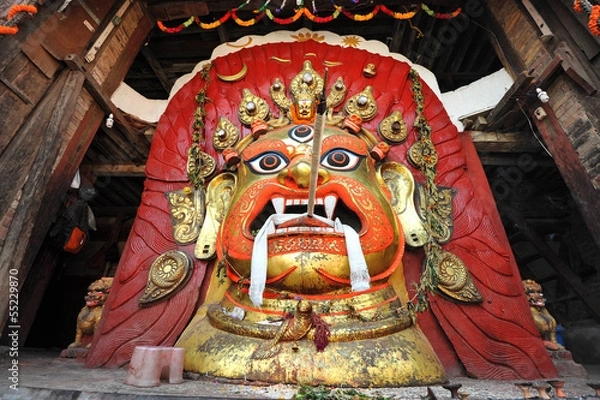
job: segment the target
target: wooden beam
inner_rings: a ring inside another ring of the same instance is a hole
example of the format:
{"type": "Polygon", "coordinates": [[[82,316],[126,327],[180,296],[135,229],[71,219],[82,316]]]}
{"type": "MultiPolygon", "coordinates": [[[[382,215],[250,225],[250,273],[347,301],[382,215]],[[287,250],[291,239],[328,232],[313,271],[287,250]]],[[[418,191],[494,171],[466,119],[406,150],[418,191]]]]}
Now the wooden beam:
{"type": "Polygon", "coordinates": [[[501,62],[509,74],[516,80],[519,73],[527,70],[527,67],[509,40],[503,27],[489,8],[489,5],[486,5],[486,11],[487,30],[490,42],[501,62]]]}
{"type": "MultiPolygon", "coordinates": [[[[55,164],[66,135],[66,128],[73,114],[77,100],[82,90],[84,79],[83,74],[77,71],[64,71],[56,81],[56,95],[51,99],[47,99],[54,105],[49,123],[43,130],[43,135],[37,139],[41,141],[40,147],[28,175],[19,204],[12,219],[0,256],[0,279],[4,282],[8,283],[8,269],[13,268],[19,269],[20,284],[22,285],[27,275],[35,257],[41,246],[43,238],[52,220],[52,215],[46,215],[44,220],[38,220],[40,209],[52,209],[44,202],[47,190],[58,190],[49,184],[54,171],[55,164]],[[40,229],[40,224],[48,224],[45,230],[40,229]]],[[[0,304],[8,304],[8,290],[0,290],[0,304]]],[[[7,319],[6,309],[1,309],[0,314],[0,326],[4,326],[7,319]]],[[[39,132],[39,127],[33,126],[33,131],[29,134],[34,135],[39,132]]],[[[81,145],[82,155],[85,150],[81,145]]],[[[57,196],[62,196],[66,189],[57,196]]],[[[57,209],[60,202],[56,202],[57,209]]]]}
{"type": "Polygon", "coordinates": [[[580,158],[562,127],[549,103],[542,103],[542,107],[548,116],[541,121],[536,118],[531,109],[531,117],[539,131],[578,207],[596,244],[600,247],[600,192],[594,187],[588,174],[580,158]]]}
{"type": "Polygon", "coordinates": [[[537,26],[541,33],[541,37],[540,37],[542,41],[548,41],[554,37],[554,35],[543,18],[538,11],[529,0],[522,0],[522,3],[529,14],[537,26]]]}
{"type": "Polygon", "coordinates": [[[79,55],[71,54],[65,58],[65,61],[70,68],[76,70],[81,71],[85,77],[85,85],[97,102],[107,115],[112,113],[118,128],[133,147],[138,154],[136,157],[131,160],[137,163],[141,163],[146,159],[149,152],[149,144],[143,135],[133,131],[130,127],[120,110],[112,102],[108,96],[87,69],[79,55]]]}
{"type": "MultiPolygon", "coordinates": [[[[164,21],[168,21],[176,19],[187,18],[191,16],[204,16],[209,14],[209,11],[207,3],[202,1],[188,1],[163,1],[151,4],[147,7],[151,15],[155,20],[164,21]]],[[[239,4],[233,7],[234,8],[240,5],[239,4]]]]}
{"type": "Polygon", "coordinates": [[[131,163],[126,163],[122,164],[107,164],[89,165],[87,166],[92,174],[95,176],[106,176],[129,177],[145,177],[145,165],[138,165],[131,163]]]}
{"type": "Polygon", "coordinates": [[[507,115],[514,111],[517,106],[516,101],[522,94],[528,90],[533,80],[533,76],[526,72],[521,72],[513,84],[493,109],[489,113],[486,118],[488,122],[488,128],[492,130],[497,129],[509,122],[506,119],[507,115]]]}
{"type": "Polygon", "coordinates": [[[479,152],[498,153],[512,153],[535,152],[542,150],[541,146],[537,140],[532,136],[528,134],[520,132],[502,132],[504,133],[494,132],[470,131],[471,136],[476,149],[479,152]]]}
{"type": "Polygon", "coordinates": [[[596,319],[600,319],[600,302],[598,297],[589,292],[587,288],[581,280],[544,240],[536,231],[532,229],[521,215],[512,208],[504,207],[499,203],[501,214],[508,218],[517,227],[519,231],[536,249],[546,260],[550,266],[554,269],[558,276],[577,293],[579,297],[588,308],[590,312],[596,319]]]}
{"type": "Polygon", "coordinates": [[[165,72],[161,66],[159,62],[152,51],[148,46],[142,46],[141,52],[144,57],[148,63],[168,95],[169,95],[172,87],[172,83],[169,80],[165,72]]]}

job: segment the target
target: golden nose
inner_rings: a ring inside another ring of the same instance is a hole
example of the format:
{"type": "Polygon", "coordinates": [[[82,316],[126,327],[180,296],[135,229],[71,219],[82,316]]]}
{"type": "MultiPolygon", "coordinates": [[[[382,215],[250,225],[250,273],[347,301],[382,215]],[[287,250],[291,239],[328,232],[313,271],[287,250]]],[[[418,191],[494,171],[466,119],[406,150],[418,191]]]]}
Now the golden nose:
{"type": "MultiPolygon", "coordinates": [[[[278,176],[278,180],[281,184],[285,184],[286,180],[291,179],[295,182],[298,187],[307,188],[309,187],[310,181],[311,167],[309,162],[302,160],[292,164],[290,167],[281,171],[278,176]]],[[[329,173],[323,169],[319,168],[318,175],[319,183],[323,183],[329,180],[329,173]]]]}

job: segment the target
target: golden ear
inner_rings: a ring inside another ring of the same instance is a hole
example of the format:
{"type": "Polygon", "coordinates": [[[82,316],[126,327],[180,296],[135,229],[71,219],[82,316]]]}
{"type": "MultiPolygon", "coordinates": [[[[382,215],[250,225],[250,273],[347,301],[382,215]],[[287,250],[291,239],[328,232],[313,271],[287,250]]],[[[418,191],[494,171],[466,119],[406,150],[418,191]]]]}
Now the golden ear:
{"type": "Polygon", "coordinates": [[[405,166],[395,162],[386,162],[380,166],[379,173],[384,183],[389,189],[392,195],[391,204],[401,223],[405,238],[406,244],[412,247],[418,247],[424,245],[427,240],[427,232],[417,212],[414,202],[415,182],[412,174],[409,169],[405,166]]]}
{"type": "Polygon", "coordinates": [[[237,176],[231,173],[225,172],[213,178],[207,188],[206,199],[206,215],[195,246],[194,255],[197,259],[206,260],[213,258],[216,252],[216,246],[217,236],[222,222],[228,210],[233,192],[237,182],[237,176]]]}

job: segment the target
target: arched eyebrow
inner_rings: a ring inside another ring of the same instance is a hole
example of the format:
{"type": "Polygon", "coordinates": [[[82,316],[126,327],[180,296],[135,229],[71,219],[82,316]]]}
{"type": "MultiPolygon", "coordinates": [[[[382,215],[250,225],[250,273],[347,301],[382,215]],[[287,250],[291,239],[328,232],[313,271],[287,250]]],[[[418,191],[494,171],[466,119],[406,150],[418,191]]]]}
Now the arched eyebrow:
{"type": "Polygon", "coordinates": [[[251,144],[247,148],[243,150],[242,154],[242,158],[247,161],[252,159],[258,155],[264,153],[268,151],[278,151],[284,154],[287,154],[287,146],[282,140],[278,139],[266,139],[251,144]]]}
{"type": "Polygon", "coordinates": [[[350,136],[331,136],[327,137],[323,140],[322,147],[322,154],[333,148],[343,148],[351,151],[359,155],[367,155],[367,147],[365,142],[359,138],[350,136]]]}

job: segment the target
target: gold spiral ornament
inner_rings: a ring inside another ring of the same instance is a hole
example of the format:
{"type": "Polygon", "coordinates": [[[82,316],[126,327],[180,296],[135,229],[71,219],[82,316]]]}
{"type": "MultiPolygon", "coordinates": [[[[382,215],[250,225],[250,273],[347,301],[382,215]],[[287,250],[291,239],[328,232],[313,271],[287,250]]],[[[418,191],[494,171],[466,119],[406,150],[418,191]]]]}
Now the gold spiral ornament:
{"type": "Polygon", "coordinates": [[[152,264],[149,271],[148,280],[146,287],[143,294],[139,300],[139,305],[143,307],[159,301],[164,300],[172,296],[186,284],[191,276],[192,268],[192,262],[190,258],[186,253],[176,250],[169,250],[158,257],[152,264]]]}
{"type": "Polygon", "coordinates": [[[470,303],[478,303],[484,300],[475,285],[465,264],[457,255],[441,249],[441,253],[438,255],[437,270],[439,280],[438,289],[447,296],[455,300],[470,303]]]}

